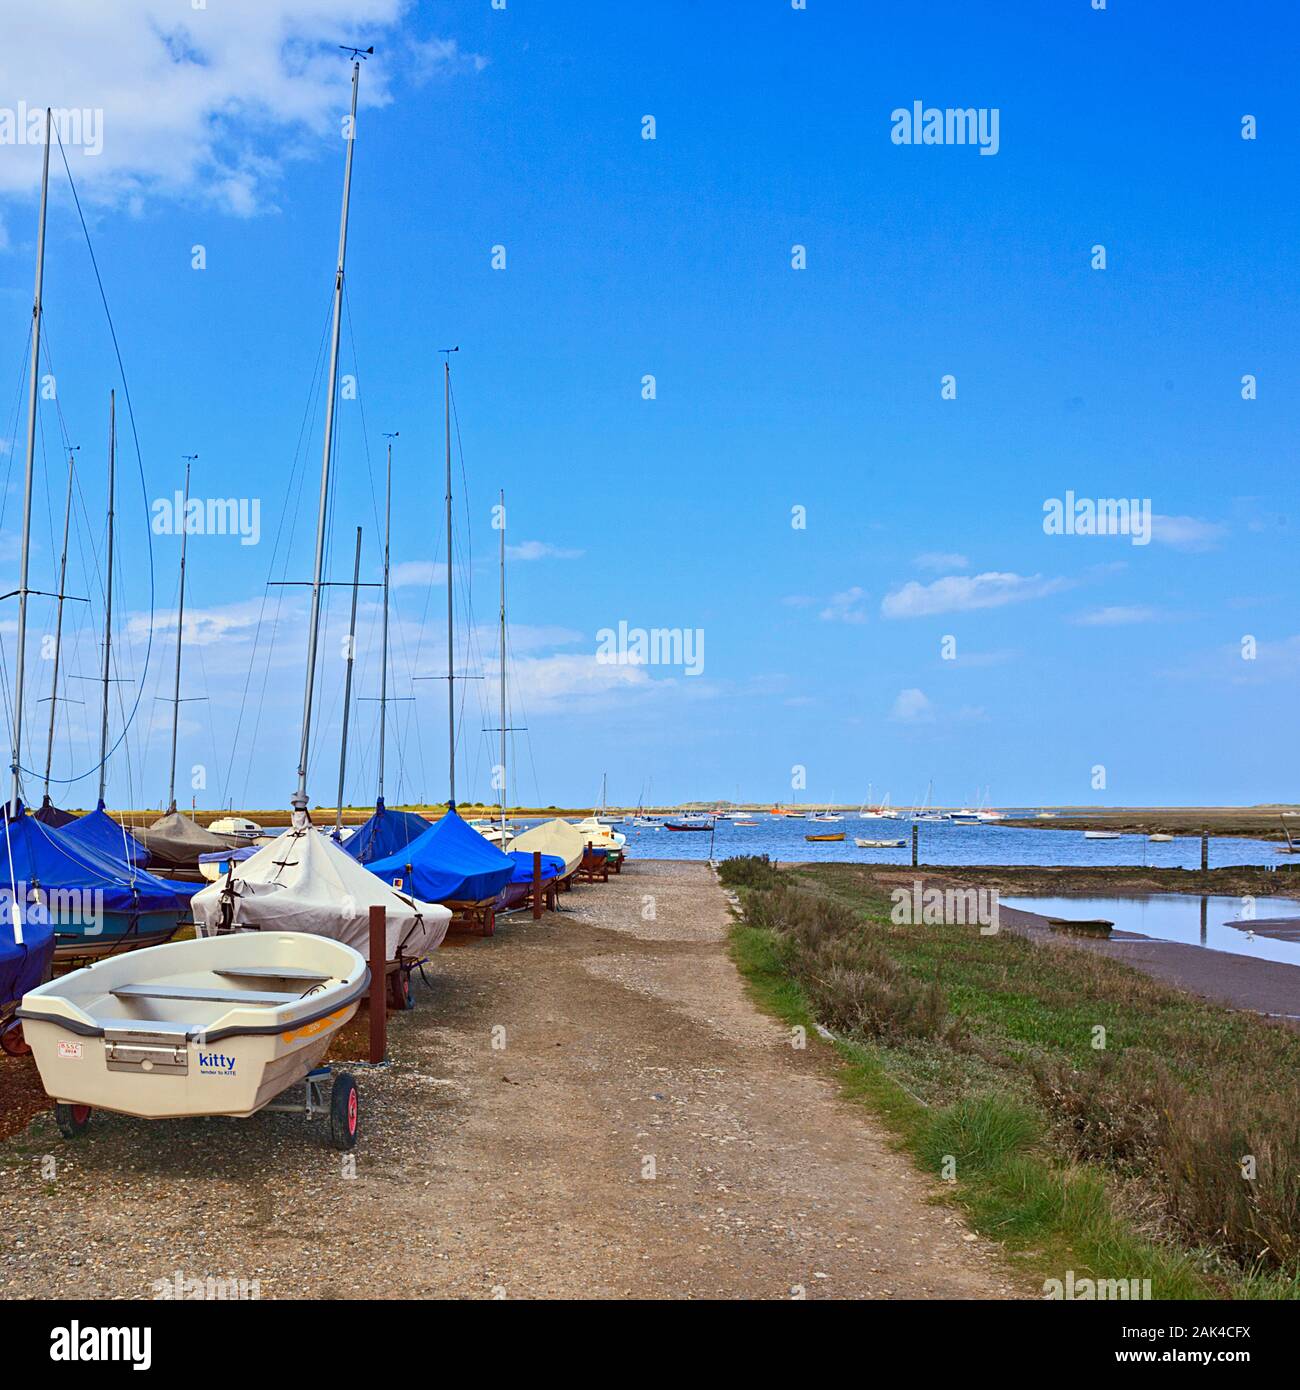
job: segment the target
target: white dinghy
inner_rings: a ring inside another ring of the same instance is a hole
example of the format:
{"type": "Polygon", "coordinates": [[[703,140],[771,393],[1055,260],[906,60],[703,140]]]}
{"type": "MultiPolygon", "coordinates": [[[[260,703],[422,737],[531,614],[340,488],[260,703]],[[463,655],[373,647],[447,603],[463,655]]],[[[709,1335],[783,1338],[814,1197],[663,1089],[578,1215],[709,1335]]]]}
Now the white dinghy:
{"type": "MultiPolygon", "coordinates": [[[[369,984],[369,970],[362,955],[342,943],[305,933],[267,932],[179,942],[110,957],[27,992],[18,1011],[47,1093],[55,1099],[58,1126],[68,1138],[84,1130],[92,1107],[150,1119],[218,1115],[246,1117],[265,1107],[287,1088],[308,1079],[308,1114],[321,1074],[317,1069],[334,1034],[352,1018],[369,984]]],[[[356,1089],[349,1076],[335,1078],[332,1128],[335,1145],[349,1148],[356,1138],[356,1089]]]]}
{"type": "Polygon", "coordinates": [[[196,929],[202,937],[234,931],[282,931],[317,934],[344,943],[367,955],[369,950],[369,909],[374,904],[386,909],[387,960],[415,963],[427,957],[444,939],[452,914],[442,905],[425,903],[391,886],[351,857],[319,829],[289,830],[234,867],[217,882],[199,891],[191,901],[196,929]]]}

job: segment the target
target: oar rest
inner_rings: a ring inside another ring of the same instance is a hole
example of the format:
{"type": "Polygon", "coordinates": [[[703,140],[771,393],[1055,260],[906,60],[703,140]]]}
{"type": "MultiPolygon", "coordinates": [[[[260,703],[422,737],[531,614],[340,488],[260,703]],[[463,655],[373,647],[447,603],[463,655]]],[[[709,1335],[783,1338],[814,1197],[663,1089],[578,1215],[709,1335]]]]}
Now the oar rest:
{"type": "Polygon", "coordinates": [[[114,997],[122,999],[152,999],[274,1006],[296,1002],[301,998],[300,994],[259,991],[224,990],[192,986],[161,984],[155,985],[123,985],[111,991],[114,997]]]}

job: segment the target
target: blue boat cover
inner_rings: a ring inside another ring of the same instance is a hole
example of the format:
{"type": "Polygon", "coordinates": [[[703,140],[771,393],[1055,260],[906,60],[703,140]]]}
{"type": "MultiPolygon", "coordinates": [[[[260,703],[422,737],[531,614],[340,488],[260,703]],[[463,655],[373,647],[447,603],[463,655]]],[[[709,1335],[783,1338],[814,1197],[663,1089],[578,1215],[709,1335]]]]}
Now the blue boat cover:
{"type": "MultiPolygon", "coordinates": [[[[513,861],[515,866],[510,883],[530,885],[533,881],[533,854],[525,851],[508,852],[507,857],[513,861]]],[[[541,854],[541,874],[543,883],[549,882],[562,875],[565,867],[564,861],[557,856],[541,854]]]]}
{"type": "Polygon", "coordinates": [[[135,868],[145,868],[149,861],[149,854],[145,847],[107,813],[101,800],[95,810],[60,827],[65,837],[77,844],[94,850],[116,863],[135,868]]]}
{"type": "Polygon", "coordinates": [[[341,848],[360,863],[368,865],[373,861],[399,854],[408,845],[431,827],[431,822],[416,813],[387,809],[382,799],[377,800],[375,813],[340,844],[341,848]]]}
{"type": "Polygon", "coordinates": [[[404,891],[425,902],[469,901],[478,902],[495,897],[511,879],[515,870],[514,861],[463,821],[455,810],[448,810],[440,820],[398,852],[370,862],[366,867],[390,884],[400,883],[404,891]]]}
{"type": "Polygon", "coordinates": [[[108,858],[89,845],[70,840],[67,831],[41,823],[20,807],[17,819],[9,820],[6,804],[3,819],[4,844],[0,844],[0,890],[8,890],[11,878],[29,891],[34,888],[73,890],[103,895],[97,901],[107,913],[157,912],[184,909],[186,901],[177,888],[145,872],[108,858]]]}

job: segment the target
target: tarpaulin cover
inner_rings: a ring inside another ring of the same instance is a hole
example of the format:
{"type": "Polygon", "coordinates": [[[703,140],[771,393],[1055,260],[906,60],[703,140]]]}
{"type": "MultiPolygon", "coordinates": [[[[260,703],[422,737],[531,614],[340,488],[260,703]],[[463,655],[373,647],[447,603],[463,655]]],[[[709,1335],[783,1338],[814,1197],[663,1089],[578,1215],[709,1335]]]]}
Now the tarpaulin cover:
{"type": "Polygon", "coordinates": [[[191,901],[198,934],[208,936],[232,929],[260,929],[307,932],[338,940],[369,956],[369,909],[373,904],[385,908],[388,958],[422,956],[440,945],[452,916],[447,909],[388,886],[343,852],[326,832],[311,827],[286,832],[234,867],[221,881],[202,888],[191,901]]]}
{"type": "Polygon", "coordinates": [[[5,844],[0,846],[0,888],[8,888],[11,878],[28,889],[69,890],[100,894],[103,911],[112,913],[163,912],[185,907],[177,888],[146,872],[109,859],[93,848],[68,839],[67,832],[41,823],[21,809],[17,818],[9,821],[6,805],[4,819],[5,844]]]}
{"type": "Polygon", "coordinates": [[[581,863],[586,843],[576,827],[561,819],[555,819],[533,827],[518,836],[511,842],[512,852],[540,851],[545,854],[558,856],[563,860],[566,873],[572,873],[581,863]]]}
{"type": "Polygon", "coordinates": [[[134,837],[148,850],[151,865],[157,870],[196,869],[199,854],[229,848],[246,843],[242,838],[210,832],[179,812],[173,811],[163,816],[150,827],[133,830],[134,837]]]}
{"type": "MultiPolygon", "coordinates": [[[[533,881],[533,853],[510,851],[508,857],[516,864],[511,882],[515,884],[531,885],[533,881]]],[[[563,876],[565,869],[565,862],[555,855],[541,854],[541,882],[546,883],[563,876]]]]}
{"type": "Polygon", "coordinates": [[[93,849],[120,864],[143,868],[149,864],[149,854],[145,847],[107,813],[101,801],[95,810],[62,826],[63,834],[76,844],[93,849]]]}
{"type": "Polygon", "coordinates": [[[511,879],[515,868],[514,861],[464,822],[456,811],[450,809],[439,821],[397,853],[372,861],[367,868],[389,883],[400,881],[404,889],[427,901],[437,902],[458,901],[480,902],[494,898],[511,879]]]}
{"type": "Polygon", "coordinates": [[[78,818],[74,814],[54,806],[47,794],[43,799],[41,806],[31,814],[39,822],[57,827],[61,827],[71,823],[78,818]]]}
{"type": "Polygon", "coordinates": [[[372,816],[355,830],[341,845],[344,851],[359,862],[368,865],[373,861],[397,854],[431,827],[431,822],[417,813],[388,809],[380,798],[372,816]]]}

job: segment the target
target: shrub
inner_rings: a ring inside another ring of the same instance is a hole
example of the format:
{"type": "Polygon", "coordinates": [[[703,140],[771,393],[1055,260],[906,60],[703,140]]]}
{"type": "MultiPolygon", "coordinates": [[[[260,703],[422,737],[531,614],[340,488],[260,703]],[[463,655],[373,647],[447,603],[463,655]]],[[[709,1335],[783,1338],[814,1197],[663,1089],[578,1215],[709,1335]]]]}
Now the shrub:
{"type": "Polygon", "coordinates": [[[777,887],[781,881],[781,874],[767,855],[757,856],[738,856],[723,860],[719,866],[719,877],[723,884],[730,887],[744,887],[754,889],[768,889],[777,887]]]}

